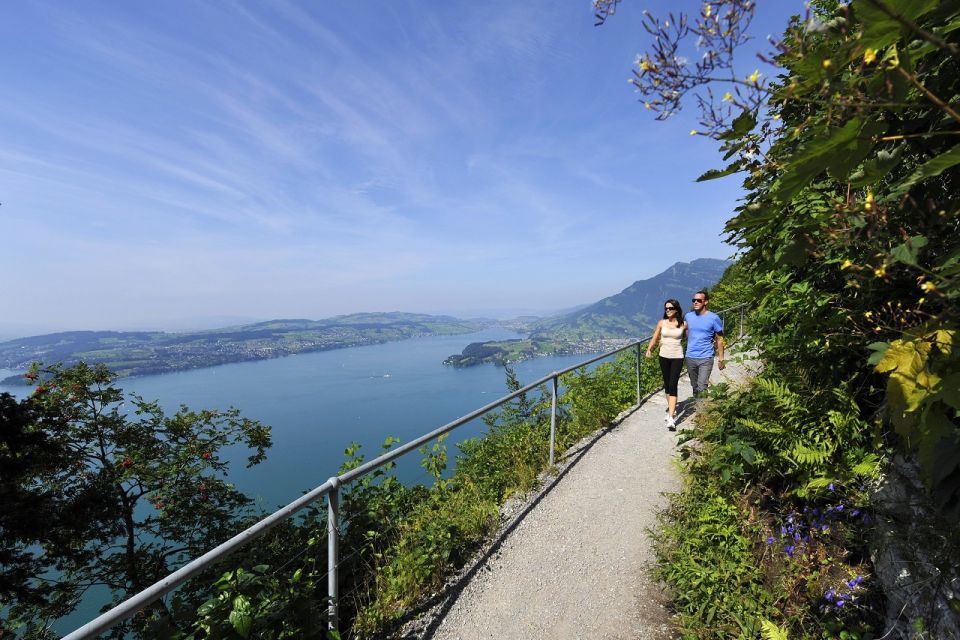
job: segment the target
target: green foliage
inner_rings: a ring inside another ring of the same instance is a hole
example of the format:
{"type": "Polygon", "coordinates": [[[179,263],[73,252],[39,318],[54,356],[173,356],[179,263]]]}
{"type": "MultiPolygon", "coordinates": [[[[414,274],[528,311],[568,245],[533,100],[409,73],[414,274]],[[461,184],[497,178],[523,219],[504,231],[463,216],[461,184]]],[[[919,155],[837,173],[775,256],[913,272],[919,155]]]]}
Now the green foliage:
{"type": "Polygon", "coordinates": [[[754,540],[757,536],[739,508],[716,484],[702,481],[701,477],[691,477],[681,494],[673,496],[668,510],[661,514],[655,551],[658,557],[657,575],[672,587],[673,603],[684,638],[753,638],[758,634],[760,617],[776,618],[776,611],[771,593],[764,586],[762,571],[754,555],[754,540]]]}
{"type": "MultiPolygon", "coordinates": [[[[633,82],[660,119],[676,112],[685,96],[694,92],[702,109],[700,134],[719,140],[726,167],[702,175],[701,181],[742,171],[747,195],[725,228],[740,257],[715,290],[720,303],[749,300],[748,334],[767,368],[754,386],[741,392],[715,394],[713,410],[692,434],[686,453],[690,485],[676,500],[680,510],[665,523],[677,549],[687,545],[709,555],[707,532],[696,526],[699,514],[719,512],[716,496],[761,495],[762,513],[737,502],[739,516],[769,530],[805,505],[815,511],[831,500],[832,508],[864,501],[860,481],[878,474],[892,446],[915,454],[943,518],[955,520],[960,510],[960,357],[954,344],[960,317],[960,219],[956,193],[960,172],[960,114],[954,106],[960,93],[960,1],[861,0],[853,3],[815,2],[813,21],[794,19],[770,57],[780,69],[774,81],[757,72],[743,79],[728,72],[754,12],[748,0],[710,0],[697,15],[644,20],[653,43],[639,58],[633,82]],[[675,54],[683,38],[696,37],[704,60],[690,65],[675,54]],[[728,91],[703,88],[723,83],[728,91]]],[[[837,521],[799,545],[783,544],[789,560],[768,564],[753,551],[778,610],[756,612],[767,635],[863,637],[876,622],[836,605],[842,579],[856,583],[843,594],[865,598],[862,538],[855,525],[837,521]]],[[[736,593],[749,599],[756,584],[717,583],[709,593],[679,570],[681,555],[662,558],[678,601],[719,607],[736,593]]],[[[685,628],[699,637],[758,632],[755,620],[741,626],[684,610],[685,628]]],[[[618,0],[596,0],[601,21],[611,14],[618,0]]],[[[742,548],[736,564],[750,560],[742,548]]]]}
{"type": "MultiPolygon", "coordinates": [[[[8,610],[11,624],[51,620],[70,612],[88,585],[105,585],[118,601],[143,589],[170,573],[175,567],[239,531],[251,515],[250,500],[226,481],[228,463],[219,456],[222,449],[239,445],[250,448],[249,465],[260,463],[271,443],[269,429],[257,422],[242,418],[237,410],[196,412],[183,407],[170,417],[155,403],[124,394],[113,384],[116,376],[102,365],[90,366],[81,363],[72,367],[34,368],[27,376],[36,386],[31,397],[23,402],[24,419],[6,435],[24,439],[4,451],[18,461],[34,460],[5,470],[4,492],[40,499],[36,508],[22,512],[52,517],[42,525],[58,527],[46,534],[15,527],[22,562],[4,566],[4,572],[30,569],[17,575],[30,585],[43,585],[27,598],[16,592],[8,610]],[[132,409],[129,413],[121,409],[126,401],[132,409]],[[58,572],[52,577],[45,570],[51,568],[58,572]]],[[[146,616],[138,617],[132,625],[141,629],[146,618],[174,620],[183,603],[200,602],[202,587],[199,582],[180,591],[173,606],[157,602],[146,616]]]]}

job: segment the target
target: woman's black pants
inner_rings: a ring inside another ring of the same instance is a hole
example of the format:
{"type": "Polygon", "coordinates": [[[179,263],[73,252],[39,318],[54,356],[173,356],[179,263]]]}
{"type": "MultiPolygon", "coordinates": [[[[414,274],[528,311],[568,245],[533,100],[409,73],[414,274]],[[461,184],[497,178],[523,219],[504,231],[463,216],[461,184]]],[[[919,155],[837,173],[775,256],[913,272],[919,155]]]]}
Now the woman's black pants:
{"type": "Polygon", "coordinates": [[[660,356],[659,359],[664,382],[665,391],[667,395],[678,396],[678,383],[684,361],[683,358],[667,358],[660,356]]]}

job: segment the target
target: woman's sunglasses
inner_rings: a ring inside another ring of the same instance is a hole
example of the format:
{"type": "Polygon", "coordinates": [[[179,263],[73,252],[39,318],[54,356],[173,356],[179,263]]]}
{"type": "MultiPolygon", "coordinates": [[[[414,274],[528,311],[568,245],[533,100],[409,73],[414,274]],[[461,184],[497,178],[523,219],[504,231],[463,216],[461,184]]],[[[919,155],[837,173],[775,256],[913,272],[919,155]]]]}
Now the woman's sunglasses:
{"type": "Polygon", "coordinates": [[[668,306],[669,307],[665,307],[665,311],[676,311],[676,307],[668,306]]]}

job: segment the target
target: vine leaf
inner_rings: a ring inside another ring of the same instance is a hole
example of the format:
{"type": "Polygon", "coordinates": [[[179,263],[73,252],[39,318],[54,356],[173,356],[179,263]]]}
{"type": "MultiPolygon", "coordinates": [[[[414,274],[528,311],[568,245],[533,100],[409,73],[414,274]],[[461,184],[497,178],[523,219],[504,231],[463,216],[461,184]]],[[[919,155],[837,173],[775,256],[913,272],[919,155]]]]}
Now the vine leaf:
{"type": "Polygon", "coordinates": [[[895,13],[911,21],[915,20],[938,6],[940,0],[875,0],[856,3],[856,15],[860,23],[864,25],[860,41],[861,46],[877,50],[883,49],[900,38],[902,26],[899,22],[890,16],[877,6],[881,3],[895,13]]]}
{"type": "Polygon", "coordinates": [[[727,176],[737,172],[742,169],[742,162],[739,159],[721,170],[715,169],[708,170],[697,178],[695,182],[703,182],[727,176]]]}
{"type": "Polygon", "coordinates": [[[751,131],[757,124],[756,118],[752,112],[745,110],[731,123],[731,129],[718,136],[719,140],[733,140],[742,137],[751,131]]]}
{"type": "Polygon", "coordinates": [[[869,160],[863,164],[862,168],[850,175],[848,180],[851,186],[856,187],[861,187],[873,184],[877,182],[889,173],[899,163],[901,154],[903,147],[899,147],[893,151],[882,150],[878,152],[876,157],[869,160]]]}
{"type": "Polygon", "coordinates": [[[928,244],[927,238],[923,236],[913,236],[891,250],[890,255],[893,260],[899,262],[913,266],[917,266],[917,258],[919,250],[928,244]]]}
{"type": "Polygon", "coordinates": [[[956,145],[949,150],[929,160],[920,166],[909,176],[899,183],[893,186],[891,193],[894,197],[902,195],[908,191],[919,182],[925,179],[934,177],[940,174],[944,171],[960,163],[960,145],[956,145]]]}
{"type": "Polygon", "coordinates": [[[777,199],[786,203],[815,177],[830,166],[848,170],[854,167],[839,167],[837,156],[855,153],[859,155],[858,163],[868,154],[875,144],[875,138],[886,131],[887,124],[882,122],[865,122],[859,119],[852,119],[841,127],[832,129],[817,136],[792,158],[785,171],[775,192],[777,199]]]}

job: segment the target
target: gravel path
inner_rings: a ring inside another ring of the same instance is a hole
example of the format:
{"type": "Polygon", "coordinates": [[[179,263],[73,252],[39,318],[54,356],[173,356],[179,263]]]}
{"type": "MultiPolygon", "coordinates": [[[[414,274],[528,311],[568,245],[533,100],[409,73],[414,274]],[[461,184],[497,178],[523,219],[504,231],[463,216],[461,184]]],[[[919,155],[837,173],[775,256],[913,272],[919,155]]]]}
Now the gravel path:
{"type": "MultiPolygon", "coordinates": [[[[501,534],[429,603],[433,607],[406,629],[402,637],[430,640],[577,638],[604,639],[662,639],[673,638],[661,588],[647,575],[652,556],[647,530],[655,524],[654,513],[666,504],[661,492],[677,490],[679,482],[673,463],[678,435],[666,429],[664,421],[666,402],[662,392],[657,392],[618,424],[583,441],[569,451],[557,475],[547,479],[540,493],[506,506],[501,534]]],[[[747,373],[747,366],[730,362],[724,372],[714,369],[712,381],[741,381],[747,373]]],[[[689,381],[684,374],[679,391],[681,399],[690,397],[689,381]]],[[[692,418],[693,403],[683,403],[689,412],[679,427],[692,418]]]]}

